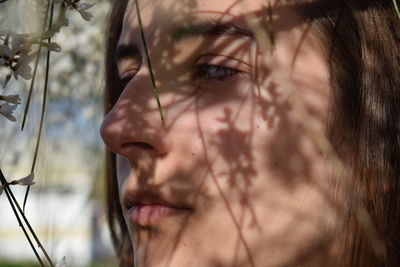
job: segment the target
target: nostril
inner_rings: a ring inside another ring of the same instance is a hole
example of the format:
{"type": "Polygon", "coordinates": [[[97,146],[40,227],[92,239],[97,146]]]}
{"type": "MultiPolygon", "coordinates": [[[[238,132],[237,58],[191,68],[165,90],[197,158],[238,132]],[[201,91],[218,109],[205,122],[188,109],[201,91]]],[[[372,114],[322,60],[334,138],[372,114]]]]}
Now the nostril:
{"type": "Polygon", "coordinates": [[[128,142],[130,143],[125,143],[121,145],[121,148],[135,147],[136,148],[144,150],[154,150],[155,148],[151,145],[147,143],[143,142],[128,142]]]}

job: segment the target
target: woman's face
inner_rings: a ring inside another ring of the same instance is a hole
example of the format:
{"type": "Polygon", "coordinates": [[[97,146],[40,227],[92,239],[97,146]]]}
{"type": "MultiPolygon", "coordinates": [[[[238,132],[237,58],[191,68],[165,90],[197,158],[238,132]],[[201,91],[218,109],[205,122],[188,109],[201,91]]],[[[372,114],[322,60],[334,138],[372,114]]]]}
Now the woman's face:
{"type": "Polygon", "coordinates": [[[163,125],[153,92],[152,82],[137,16],[135,1],[130,1],[124,15],[122,31],[115,56],[121,81],[126,85],[119,99],[103,122],[101,132],[107,147],[117,155],[117,177],[121,204],[133,246],[136,266],[303,266],[318,266],[334,253],[330,242],[340,224],[334,206],[334,181],[330,172],[332,165],[317,144],[324,142],[330,99],[328,63],[315,35],[306,22],[283,1],[252,0],[248,1],[216,0],[140,0],[140,10],[145,37],[165,121],[163,125]]]}

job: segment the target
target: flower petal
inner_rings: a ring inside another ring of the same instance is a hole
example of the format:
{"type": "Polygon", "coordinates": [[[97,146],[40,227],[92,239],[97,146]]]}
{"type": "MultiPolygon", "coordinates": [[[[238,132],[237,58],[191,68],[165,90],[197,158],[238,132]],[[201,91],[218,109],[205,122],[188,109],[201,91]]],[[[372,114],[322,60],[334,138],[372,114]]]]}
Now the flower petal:
{"type": "Polygon", "coordinates": [[[33,185],[36,183],[32,180],[34,179],[34,174],[33,172],[31,173],[27,176],[23,178],[17,180],[13,180],[10,184],[15,185],[23,185],[28,186],[33,185]]]}
{"type": "Polygon", "coordinates": [[[93,17],[92,14],[84,10],[78,10],[78,11],[83,19],[87,21],[90,21],[92,18],[93,17]]]}
{"type": "Polygon", "coordinates": [[[29,43],[29,39],[30,35],[26,34],[19,34],[13,33],[12,36],[12,43],[11,41],[12,46],[12,50],[14,53],[14,54],[21,50],[25,45],[27,43],[29,43]]]}
{"type": "Polygon", "coordinates": [[[85,10],[89,9],[95,5],[95,3],[91,3],[89,2],[87,3],[79,3],[77,4],[79,8],[79,9],[84,10],[85,10]]]}
{"type": "Polygon", "coordinates": [[[24,64],[19,65],[18,69],[15,72],[14,70],[14,74],[16,74],[22,77],[26,80],[28,80],[32,78],[32,73],[31,75],[32,70],[28,63],[24,63],[24,64]]]}
{"type": "Polygon", "coordinates": [[[12,51],[8,46],[4,45],[0,45],[0,54],[2,54],[10,58],[12,58],[14,54],[13,53],[12,51]]]}
{"type": "Polygon", "coordinates": [[[61,51],[61,47],[57,43],[53,42],[50,43],[44,42],[39,43],[44,47],[46,47],[48,50],[56,52],[60,52],[61,51]]]}
{"type": "Polygon", "coordinates": [[[14,104],[21,104],[21,97],[20,99],[19,95],[8,95],[6,96],[0,95],[0,100],[8,102],[14,104]]]}
{"type": "Polygon", "coordinates": [[[16,120],[16,118],[12,115],[13,111],[17,108],[17,105],[10,105],[9,103],[5,103],[5,104],[0,105],[0,114],[1,114],[11,121],[15,122],[16,120]]]}
{"type": "Polygon", "coordinates": [[[30,54],[26,54],[20,55],[19,62],[22,64],[27,64],[34,60],[36,57],[38,53],[38,51],[36,51],[30,54]]]}
{"type": "Polygon", "coordinates": [[[6,87],[12,76],[11,74],[8,74],[5,79],[4,83],[3,84],[3,89],[6,87]]]}
{"type": "Polygon", "coordinates": [[[13,115],[9,114],[4,114],[0,113],[1,114],[7,118],[9,120],[13,122],[16,122],[16,119],[13,115]]]}

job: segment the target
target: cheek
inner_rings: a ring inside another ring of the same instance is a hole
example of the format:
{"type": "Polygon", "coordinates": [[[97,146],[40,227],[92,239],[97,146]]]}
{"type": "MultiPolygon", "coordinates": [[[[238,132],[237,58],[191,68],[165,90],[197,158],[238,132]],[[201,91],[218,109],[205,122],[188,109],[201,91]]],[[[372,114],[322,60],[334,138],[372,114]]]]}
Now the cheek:
{"type": "MultiPolygon", "coordinates": [[[[221,97],[225,97],[225,101],[201,108],[196,112],[199,130],[204,139],[204,147],[214,167],[218,169],[218,174],[226,177],[231,180],[237,180],[237,177],[247,177],[260,173],[261,168],[271,172],[280,169],[289,176],[308,176],[307,169],[321,156],[317,147],[315,138],[324,135],[326,120],[325,92],[320,88],[307,88],[299,82],[295,91],[290,95],[286,87],[280,86],[273,82],[269,82],[261,87],[247,85],[246,92],[242,92],[235,95],[235,91],[231,91],[230,95],[224,92],[221,97]],[[312,130],[308,126],[312,124],[312,130]]],[[[201,98],[202,103],[208,102],[206,96],[201,98]]],[[[216,96],[213,101],[218,101],[216,96]]]]}
{"type": "Polygon", "coordinates": [[[204,145],[211,168],[223,188],[228,195],[233,192],[232,203],[238,202],[239,207],[241,198],[234,194],[252,194],[256,204],[288,202],[282,206],[299,203],[290,196],[293,192],[299,195],[299,199],[306,196],[304,188],[311,190],[310,196],[321,199],[326,197],[313,190],[330,179],[330,168],[319,147],[320,138],[326,139],[325,133],[327,112],[327,88],[317,88],[295,81],[291,81],[291,86],[296,85],[296,90],[292,90],[292,95],[288,94],[287,88],[276,81],[265,84],[259,91],[254,85],[254,90],[248,91],[247,96],[238,101],[227,102],[209,110],[200,113],[200,122],[204,137],[204,145]]]}
{"type": "Polygon", "coordinates": [[[127,158],[117,155],[116,164],[117,177],[118,187],[121,193],[124,183],[128,180],[128,178],[131,174],[131,165],[127,158]]]}

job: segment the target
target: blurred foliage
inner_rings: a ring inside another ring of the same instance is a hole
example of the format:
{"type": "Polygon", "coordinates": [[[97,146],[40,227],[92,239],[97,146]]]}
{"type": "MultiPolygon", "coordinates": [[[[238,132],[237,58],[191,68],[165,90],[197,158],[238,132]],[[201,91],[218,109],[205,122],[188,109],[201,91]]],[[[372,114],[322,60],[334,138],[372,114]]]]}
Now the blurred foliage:
{"type": "MultiPolygon", "coordinates": [[[[99,172],[103,163],[102,158],[102,147],[98,129],[103,116],[102,106],[103,65],[102,67],[104,33],[105,23],[110,4],[110,0],[97,0],[95,6],[90,10],[93,15],[93,20],[89,23],[83,20],[76,11],[69,16],[70,24],[52,39],[62,47],[61,53],[51,53],[50,81],[45,124],[44,145],[49,153],[62,153],[67,144],[76,148],[80,156],[74,158],[82,161],[82,165],[91,166],[93,172],[99,172]]],[[[10,82],[3,92],[9,94],[19,94],[22,99],[22,104],[15,113],[18,120],[16,124],[0,119],[0,165],[3,167],[20,165],[24,158],[31,158],[33,153],[32,149],[37,135],[42,96],[43,80],[45,62],[43,57],[39,65],[38,75],[33,94],[33,99],[28,116],[27,126],[23,133],[19,132],[20,124],[27,94],[29,83],[22,80],[10,82]]],[[[44,7],[47,0],[28,1],[24,0],[14,0],[0,4],[0,29],[11,29],[19,33],[36,33],[42,24],[44,7]]]]}
{"type": "Polygon", "coordinates": [[[0,267],[36,267],[41,266],[38,263],[34,262],[9,262],[3,261],[0,259],[3,262],[0,262],[0,267]]]}
{"type": "MultiPolygon", "coordinates": [[[[0,267],[36,267],[41,266],[35,262],[25,262],[27,261],[21,262],[8,262],[1,259],[0,260],[0,267]]],[[[113,267],[117,266],[117,263],[115,262],[105,262],[101,263],[94,263],[86,267],[113,267]]]]}

